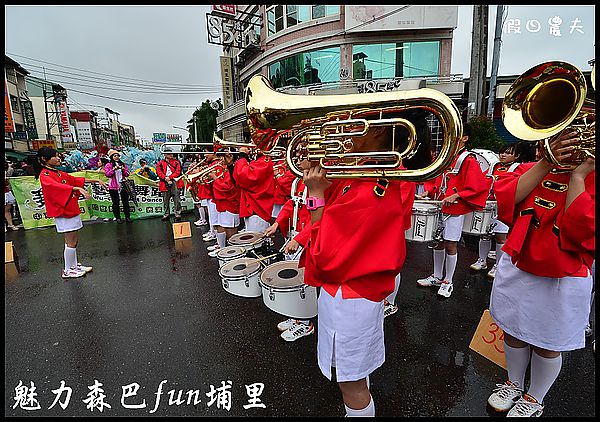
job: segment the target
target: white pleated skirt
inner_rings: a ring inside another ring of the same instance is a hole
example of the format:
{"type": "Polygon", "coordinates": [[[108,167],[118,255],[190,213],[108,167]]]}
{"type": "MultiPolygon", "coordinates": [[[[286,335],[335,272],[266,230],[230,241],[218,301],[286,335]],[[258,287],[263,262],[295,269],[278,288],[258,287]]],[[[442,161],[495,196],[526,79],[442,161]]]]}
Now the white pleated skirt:
{"type": "Polygon", "coordinates": [[[585,347],[585,329],[589,318],[592,284],[592,278],[588,271],[588,277],[574,277],[552,278],[536,276],[521,270],[512,264],[510,255],[504,253],[499,260],[490,298],[490,312],[493,319],[506,333],[520,340],[541,348],[557,352],[575,350],[585,347]]]}
{"type": "Polygon", "coordinates": [[[69,232],[78,230],[83,227],[82,221],[80,215],[69,218],[59,217],[55,217],[55,223],[58,234],[59,233],[69,232]]]}
{"type": "Polygon", "coordinates": [[[332,381],[332,367],[336,367],[336,382],[354,381],[364,378],[384,363],[385,359],[384,332],[383,328],[384,314],[384,308],[383,301],[375,302],[363,298],[349,299],[342,299],[341,287],[334,298],[321,288],[318,300],[318,334],[317,355],[319,368],[325,377],[332,381]]]}

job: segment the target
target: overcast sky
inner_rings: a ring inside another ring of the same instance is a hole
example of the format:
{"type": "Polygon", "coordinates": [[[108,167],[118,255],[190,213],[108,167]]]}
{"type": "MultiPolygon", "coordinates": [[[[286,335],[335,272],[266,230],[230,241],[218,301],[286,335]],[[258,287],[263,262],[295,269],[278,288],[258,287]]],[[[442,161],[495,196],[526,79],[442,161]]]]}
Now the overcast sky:
{"type": "MultiPolygon", "coordinates": [[[[185,139],[184,131],[174,129],[172,125],[185,127],[194,110],[183,106],[199,106],[204,100],[221,98],[219,56],[222,50],[219,46],[207,43],[206,16],[210,6],[21,6],[5,5],[5,53],[18,62],[34,76],[43,77],[41,66],[46,67],[47,78],[67,88],[71,110],[91,109],[104,114],[104,106],[120,113],[119,121],[135,126],[136,133],[149,140],[154,132],[181,133],[185,139]],[[77,91],[132,101],[177,106],[181,108],[137,104],[89,95],[77,91]],[[89,76],[96,76],[101,83],[117,83],[110,89],[99,89],[109,86],[90,83],[89,76]]],[[[499,75],[519,75],[532,66],[548,60],[565,60],[586,71],[591,69],[587,62],[594,57],[595,19],[594,6],[509,6],[505,19],[520,19],[520,33],[503,31],[499,75]],[[561,19],[560,36],[551,35],[548,20],[556,16],[561,19]],[[569,30],[575,20],[579,29],[569,30]],[[537,28],[534,20],[541,24],[538,32],[537,28]]],[[[451,72],[469,77],[473,6],[461,4],[458,8],[458,26],[454,33],[451,72]]],[[[489,6],[488,76],[491,68],[495,24],[496,5],[489,6]]]]}

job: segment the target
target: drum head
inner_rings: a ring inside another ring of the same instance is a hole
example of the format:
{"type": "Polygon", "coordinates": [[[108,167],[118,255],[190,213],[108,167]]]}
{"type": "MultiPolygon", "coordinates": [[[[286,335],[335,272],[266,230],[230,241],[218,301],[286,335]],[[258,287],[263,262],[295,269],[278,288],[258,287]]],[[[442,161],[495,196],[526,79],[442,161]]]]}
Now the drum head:
{"type": "Polygon", "coordinates": [[[239,246],[230,246],[222,248],[217,252],[217,257],[223,259],[231,258],[232,256],[245,255],[245,249],[239,246]]]}
{"type": "Polygon", "coordinates": [[[241,258],[230,261],[223,265],[219,271],[223,277],[243,277],[251,275],[259,271],[260,267],[260,263],[258,259],[252,258],[241,258]]]}
{"type": "Polygon", "coordinates": [[[434,204],[428,203],[428,201],[414,201],[413,206],[413,213],[426,214],[437,214],[438,209],[438,205],[434,204]]]}
{"type": "Polygon", "coordinates": [[[242,233],[237,233],[231,236],[229,240],[228,240],[231,245],[247,245],[260,242],[259,241],[262,237],[262,233],[254,232],[240,232],[242,233]]]}
{"type": "Polygon", "coordinates": [[[281,288],[286,289],[301,286],[304,282],[304,268],[298,268],[298,261],[280,261],[268,266],[261,274],[261,281],[265,286],[269,286],[273,288],[281,288]]]}

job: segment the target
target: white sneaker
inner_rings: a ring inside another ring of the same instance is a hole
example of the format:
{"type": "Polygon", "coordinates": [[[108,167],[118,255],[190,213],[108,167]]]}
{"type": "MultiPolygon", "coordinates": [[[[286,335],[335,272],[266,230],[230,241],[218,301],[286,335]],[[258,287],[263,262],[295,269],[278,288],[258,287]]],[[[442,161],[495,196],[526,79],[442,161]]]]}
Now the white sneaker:
{"type": "Polygon", "coordinates": [[[435,277],[433,274],[423,279],[419,279],[417,280],[417,284],[424,287],[439,286],[441,285],[441,279],[435,277]]]}
{"type": "Polygon", "coordinates": [[[447,298],[451,296],[453,289],[453,283],[443,280],[442,283],[439,288],[437,294],[443,296],[447,298]]]}
{"type": "Polygon", "coordinates": [[[506,416],[509,417],[538,417],[542,415],[543,411],[543,406],[534,399],[534,398],[527,394],[524,394],[516,403],[510,410],[506,416]]]}
{"type": "Polygon", "coordinates": [[[197,226],[200,226],[204,224],[200,221],[202,220],[196,220],[198,221],[194,221],[193,224],[197,226]]]}
{"type": "Polygon", "coordinates": [[[281,333],[280,337],[286,341],[294,341],[302,337],[312,334],[314,331],[314,325],[315,324],[311,323],[307,325],[300,323],[298,323],[291,328],[281,333]]]}
{"type": "Polygon", "coordinates": [[[214,240],[216,240],[216,236],[209,233],[207,234],[209,235],[203,235],[202,239],[204,240],[202,241],[208,242],[214,240]]]}
{"type": "Polygon", "coordinates": [[[63,270],[62,273],[62,278],[76,278],[84,276],[86,274],[85,271],[80,270],[71,268],[67,271],[63,270]]]}
{"type": "Polygon", "coordinates": [[[390,303],[387,303],[384,307],[384,318],[389,316],[397,312],[398,310],[398,306],[390,303]]]}
{"type": "Polygon", "coordinates": [[[83,271],[86,273],[91,272],[93,269],[93,267],[89,266],[85,266],[80,263],[77,263],[77,265],[76,269],[79,271],[83,271]]]}
{"type": "Polygon", "coordinates": [[[496,268],[497,270],[497,266],[495,263],[487,274],[487,277],[493,279],[495,278],[496,268]]]}
{"type": "Polygon", "coordinates": [[[217,248],[209,252],[208,255],[210,257],[217,257],[217,253],[218,253],[220,248],[221,247],[217,248]]]}
{"type": "Polygon", "coordinates": [[[506,412],[512,408],[522,396],[522,392],[515,384],[510,381],[507,381],[503,384],[496,384],[497,387],[489,397],[488,402],[490,406],[499,412],[506,412]]]}
{"type": "Polygon", "coordinates": [[[291,318],[281,322],[277,325],[278,330],[283,332],[284,331],[288,330],[297,324],[297,320],[292,318],[291,318]]]}
{"type": "Polygon", "coordinates": [[[487,265],[486,261],[479,258],[478,259],[478,260],[470,266],[470,268],[477,271],[485,269],[487,269],[487,265]]]}
{"type": "Polygon", "coordinates": [[[491,260],[496,260],[497,258],[496,251],[494,250],[490,250],[487,255],[487,258],[491,260]]]}
{"type": "Polygon", "coordinates": [[[209,251],[213,251],[221,248],[220,247],[218,244],[214,244],[216,245],[208,246],[207,249],[209,251]]]}

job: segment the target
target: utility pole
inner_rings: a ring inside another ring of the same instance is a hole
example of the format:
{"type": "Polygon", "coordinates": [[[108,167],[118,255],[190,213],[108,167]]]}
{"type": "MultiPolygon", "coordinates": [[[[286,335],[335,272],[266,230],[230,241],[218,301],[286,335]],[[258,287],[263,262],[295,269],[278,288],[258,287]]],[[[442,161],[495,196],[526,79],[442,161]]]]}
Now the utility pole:
{"type": "Polygon", "coordinates": [[[43,67],[44,75],[43,92],[44,100],[45,112],[45,116],[47,132],[46,138],[47,140],[51,139],[50,125],[48,113],[47,97],[46,84],[47,81],[46,76],[45,67],[43,67]]]}
{"type": "Polygon", "coordinates": [[[194,142],[197,143],[198,143],[197,132],[196,120],[196,116],[197,115],[193,114],[194,133],[194,142]]]}
{"type": "Polygon", "coordinates": [[[496,94],[496,83],[498,71],[500,55],[502,28],[502,23],[504,11],[504,5],[498,5],[497,8],[496,18],[495,33],[493,53],[491,74],[487,108],[487,115],[490,120],[493,119],[494,105],[496,94]]]}
{"type": "Polygon", "coordinates": [[[473,5],[473,19],[472,42],[471,61],[469,82],[468,111],[467,120],[482,114],[483,96],[486,76],[487,54],[487,35],[488,13],[488,5],[473,5]]]}

